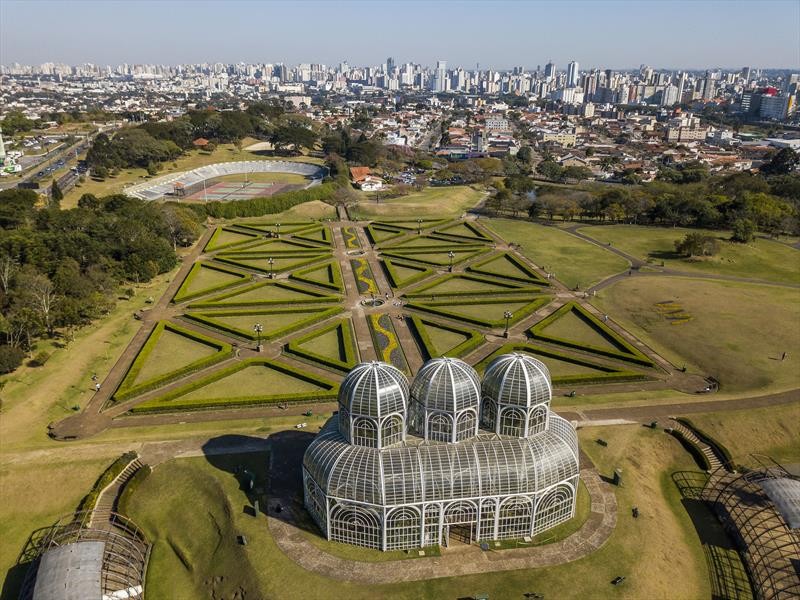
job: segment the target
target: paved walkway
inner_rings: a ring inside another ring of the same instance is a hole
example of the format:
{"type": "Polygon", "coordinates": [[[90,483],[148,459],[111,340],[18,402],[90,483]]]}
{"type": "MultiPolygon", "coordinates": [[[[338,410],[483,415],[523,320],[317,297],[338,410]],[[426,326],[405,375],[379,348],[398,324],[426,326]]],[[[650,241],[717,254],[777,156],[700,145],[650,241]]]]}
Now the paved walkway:
{"type": "MultiPolygon", "coordinates": [[[[332,579],[371,584],[381,584],[425,580],[436,578],[546,567],[574,561],[589,555],[604,545],[615,528],[617,519],[617,502],[611,485],[602,481],[595,469],[583,469],[580,478],[585,484],[591,498],[591,510],[589,518],[577,532],[562,541],[534,547],[493,551],[482,551],[476,545],[452,550],[442,549],[442,556],[382,562],[368,562],[348,560],[331,555],[314,545],[298,527],[287,521],[286,509],[277,517],[271,511],[268,517],[269,528],[278,546],[291,559],[305,569],[332,579]]],[[[282,507],[290,506],[289,502],[281,502],[282,507]]],[[[274,507],[274,503],[270,503],[270,512],[274,507]]]]}

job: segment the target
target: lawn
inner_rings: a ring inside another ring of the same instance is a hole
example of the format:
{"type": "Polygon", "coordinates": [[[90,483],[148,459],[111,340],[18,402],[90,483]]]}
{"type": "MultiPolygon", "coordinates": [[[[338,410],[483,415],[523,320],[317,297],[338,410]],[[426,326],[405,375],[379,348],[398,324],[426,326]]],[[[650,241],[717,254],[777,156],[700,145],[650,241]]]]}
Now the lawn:
{"type": "MultiPolygon", "coordinates": [[[[249,517],[242,508],[249,503],[232,472],[241,465],[256,475],[256,488],[265,485],[267,456],[258,453],[172,460],[157,467],[132,498],[131,515],[155,544],[148,571],[147,590],[153,597],[190,598],[209,596],[207,582],[223,575],[215,590],[217,597],[227,597],[239,588],[247,597],[370,598],[378,597],[403,599],[471,597],[482,591],[494,598],[517,598],[530,591],[558,598],[618,597],[633,598],[694,598],[710,596],[703,553],[694,528],[668,475],[675,470],[693,468],[690,457],[675,440],[662,433],[635,427],[584,430],[580,437],[605,474],[622,467],[625,485],[617,490],[619,501],[619,523],[609,542],[600,551],[576,562],[550,568],[441,578],[428,581],[380,585],[364,585],[330,579],[298,567],[277,546],[262,518],[249,517]],[[618,575],[626,575],[625,585],[616,589],[609,582],[618,575]],[[595,447],[590,441],[598,436],[610,441],[607,448],[595,447]],[[642,515],[636,521],[630,517],[630,506],[641,506],[642,515]],[[246,535],[248,546],[237,546],[235,535],[246,535]],[[186,506],[203,506],[203,510],[186,510],[186,506]],[[634,455],[628,451],[632,446],[638,449],[634,455]]],[[[342,547],[331,552],[363,560],[375,560],[376,552],[342,547]]],[[[321,539],[311,543],[331,549],[331,545],[321,539]]]]}
{"type": "Polygon", "coordinates": [[[677,366],[686,364],[689,370],[714,376],[721,381],[722,392],[750,392],[765,393],[800,388],[800,369],[796,368],[800,357],[800,290],[726,282],[718,282],[670,277],[666,278],[627,278],[605,289],[592,300],[596,306],[677,366]],[[678,324],[671,324],[656,310],[655,303],[667,301],[676,302],[692,320],[678,324]],[[783,352],[787,352],[787,360],[779,360],[783,352]]]}
{"type": "Polygon", "coordinates": [[[569,288],[579,287],[586,288],[610,276],[623,271],[630,266],[628,262],[616,255],[592,244],[579,239],[555,227],[550,227],[521,220],[501,219],[481,220],[481,224],[488,227],[507,241],[519,244],[519,252],[539,267],[546,267],[560,281],[569,288]]]}
{"type": "Polygon", "coordinates": [[[458,216],[477,205],[485,196],[484,191],[468,186],[453,186],[449,187],[431,187],[408,195],[390,199],[382,199],[376,203],[374,193],[361,193],[362,199],[350,212],[352,218],[366,219],[377,217],[394,217],[409,216],[414,217],[441,216],[458,216]]]}
{"type": "Polygon", "coordinates": [[[800,251],[773,240],[759,239],[749,244],[741,244],[729,241],[731,232],[678,228],[647,227],[626,225],[584,227],[578,231],[603,243],[611,242],[614,247],[643,260],[650,259],[657,264],[664,262],[665,266],[672,269],[758,279],[782,283],[787,282],[800,283],[800,251]],[[714,257],[692,260],[682,258],[675,255],[674,242],[693,232],[704,233],[720,239],[720,253],[714,257]]]}
{"type": "Polygon", "coordinates": [[[542,329],[541,333],[551,337],[567,340],[589,346],[616,351],[620,350],[573,311],[569,311],[564,314],[553,322],[542,329]]]}
{"type": "Polygon", "coordinates": [[[688,416],[694,424],[727,447],[731,452],[734,460],[743,459],[742,462],[747,463],[746,456],[752,453],[763,453],[786,465],[800,463],[800,438],[797,427],[800,422],[800,401],[773,407],[732,411],[721,413],[695,414],[688,416]]]}
{"type": "MultiPolygon", "coordinates": [[[[323,164],[323,160],[305,156],[291,157],[270,156],[257,152],[251,152],[244,149],[240,152],[231,144],[219,144],[212,153],[192,149],[172,163],[164,163],[164,168],[158,172],[157,176],[190,170],[205,165],[224,162],[264,160],[288,160],[323,164]]],[[[83,183],[66,193],[61,204],[62,208],[71,208],[77,205],[78,200],[83,193],[90,193],[100,197],[107,195],[121,192],[125,186],[141,183],[149,178],[145,168],[128,168],[122,170],[118,176],[99,181],[89,178],[83,183]]],[[[244,140],[244,146],[251,142],[256,140],[244,140]]]]}

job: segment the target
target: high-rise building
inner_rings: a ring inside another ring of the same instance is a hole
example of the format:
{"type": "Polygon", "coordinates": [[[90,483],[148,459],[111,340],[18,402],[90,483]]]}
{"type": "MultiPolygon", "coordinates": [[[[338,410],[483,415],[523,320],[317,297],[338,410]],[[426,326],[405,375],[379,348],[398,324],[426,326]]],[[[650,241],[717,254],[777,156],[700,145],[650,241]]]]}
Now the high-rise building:
{"type": "Polygon", "coordinates": [[[748,82],[750,79],[750,68],[750,66],[743,67],[741,71],[741,75],[745,82],[748,82]]]}
{"type": "Polygon", "coordinates": [[[549,61],[545,67],[545,78],[547,81],[551,81],[554,79],[556,72],[556,68],[553,62],[549,61]]]}
{"type": "Polygon", "coordinates": [[[448,84],[446,74],[446,61],[437,61],[437,64],[432,81],[432,89],[436,92],[443,92],[448,90],[448,84]]]}
{"type": "Polygon", "coordinates": [[[395,66],[395,62],[393,57],[388,57],[386,63],[386,71],[389,75],[394,73],[395,66]]]}
{"type": "Polygon", "coordinates": [[[576,87],[578,84],[579,66],[576,61],[573,61],[568,64],[567,69],[567,87],[576,87]]]}

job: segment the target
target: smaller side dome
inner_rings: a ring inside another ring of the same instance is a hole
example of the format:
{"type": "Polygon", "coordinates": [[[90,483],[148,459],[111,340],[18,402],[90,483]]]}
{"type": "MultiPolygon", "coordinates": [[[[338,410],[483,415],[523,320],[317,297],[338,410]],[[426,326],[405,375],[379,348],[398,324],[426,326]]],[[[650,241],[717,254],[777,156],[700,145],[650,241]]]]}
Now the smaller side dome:
{"type": "Polygon", "coordinates": [[[393,366],[382,362],[373,361],[368,363],[361,363],[351,370],[341,383],[338,396],[339,410],[339,429],[344,437],[353,444],[380,448],[403,440],[405,435],[406,413],[409,392],[407,379],[403,373],[393,366]]]}
{"type": "Polygon", "coordinates": [[[480,402],[481,385],[478,375],[473,368],[461,360],[443,357],[430,360],[420,369],[411,386],[410,420],[414,431],[429,441],[458,442],[476,435],[480,402]]]}
{"type": "Polygon", "coordinates": [[[489,364],[484,374],[482,389],[481,423],[485,427],[499,434],[517,437],[526,437],[540,433],[547,428],[552,390],[549,370],[542,362],[528,355],[516,352],[499,356],[489,364]]]}

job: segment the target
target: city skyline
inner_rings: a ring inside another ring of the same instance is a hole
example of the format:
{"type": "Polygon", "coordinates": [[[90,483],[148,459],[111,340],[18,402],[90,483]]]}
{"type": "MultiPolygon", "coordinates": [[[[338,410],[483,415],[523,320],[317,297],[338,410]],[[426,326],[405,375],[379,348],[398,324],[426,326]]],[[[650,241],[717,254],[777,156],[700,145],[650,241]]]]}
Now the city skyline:
{"type": "Polygon", "coordinates": [[[352,65],[379,65],[390,56],[398,63],[413,62],[433,67],[437,60],[446,60],[449,67],[507,70],[519,65],[531,70],[552,60],[560,71],[566,70],[568,62],[577,61],[581,70],[596,68],[633,69],[644,63],[658,69],[695,70],[749,66],[766,69],[796,69],[800,62],[799,30],[800,3],[780,0],[755,4],[723,2],[619,2],[554,4],[541,2],[455,3],[338,3],[170,2],[177,9],[188,8],[180,19],[158,19],[155,11],[165,3],[24,2],[5,0],[0,5],[0,63],[135,64],[258,63],[321,63],[332,66],[346,60],[352,65]],[[769,36],[754,34],[752,25],[772,14],[769,36]],[[626,44],[606,44],[616,30],[625,31],[626,44]],[[661,30],[664,43],[653,46],[654,28],[661,30]],[[491,10],[493,31],[486,31],[486,16],[491,10]],[[297,27],[271,27],[274,22],[297,23],[297,27]],[[135,41],[131,44],[118,44],[125,36],[135,41]],[[558,31],[570,31],[570,35],[556,35],[558,31]],[[226,14],[220,26],[220,9],[226,14]],[[42,20],[43,13],[54,17],[42,20]]]}

